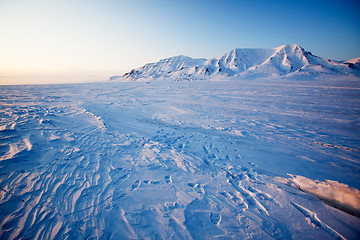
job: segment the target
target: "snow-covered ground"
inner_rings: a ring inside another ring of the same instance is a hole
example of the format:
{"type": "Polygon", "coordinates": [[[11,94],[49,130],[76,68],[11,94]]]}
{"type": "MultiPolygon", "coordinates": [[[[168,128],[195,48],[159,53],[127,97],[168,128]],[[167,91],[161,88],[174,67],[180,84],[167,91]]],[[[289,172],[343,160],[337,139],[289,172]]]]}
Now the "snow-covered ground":
{"type": "Polygon", "coordinates": [[[339,77],[320,80],[278,79],[247,80],[236,77],[216,77],[197,81],[176,81],[169,79],[139,82],[116,82],[96,84],[23,86],[0,86],[0,239],[276,239],[357,239],[360,235],[360,147],[360,82],[358,78],[339,77]]]}

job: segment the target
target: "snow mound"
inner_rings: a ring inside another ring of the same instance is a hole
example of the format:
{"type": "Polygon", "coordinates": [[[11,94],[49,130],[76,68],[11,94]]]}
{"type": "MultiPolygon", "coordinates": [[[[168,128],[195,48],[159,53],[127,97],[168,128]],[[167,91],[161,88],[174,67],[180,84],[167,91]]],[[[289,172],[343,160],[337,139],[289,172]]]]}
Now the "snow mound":
{"type": "Polygon", "coordinates": [[[356,58],[350,59],[346,61],[345,62],[345,63],[356,64],[360,64],[360,57],[356,58]]]}
{"type": "Polygon", "coordinates": [[[307,178],[302,176],[288,174],[292,177],[290,180],[296,187],[303,191],[314,195],[330,205],[337,208],[359,217],[360,215],[360,191],[345,184],[340,183],[336,181],[328,180],[323,181],[313,180],[307,178]]]}
{"type": "Polygon", "coordinates": [[[270,77],[277,77],[281,76],[290,77],[309,76],[314,77],[321,74],[334,75],[351,75],[360,76],[360,69],[359,58],[353,59],[346,61],[336,61],[312,55],[312,53],[305,50],[297,44],[288,44],[276,48],[268,49],[262,49],[258,48],[252,49],[245,49],[237,48],[219,57],[208,59],[201,58],[197,59],[181,55],[174,57],[163,59],[155,63],[149,63],[139,68],[134,69],[120,77],[114,76],[109,79],[113,81],[138,81],[142,79],[148,79],[171,78],[176,80],[203,79],[212,76],[233,76],[249,78],[270,77]]]}

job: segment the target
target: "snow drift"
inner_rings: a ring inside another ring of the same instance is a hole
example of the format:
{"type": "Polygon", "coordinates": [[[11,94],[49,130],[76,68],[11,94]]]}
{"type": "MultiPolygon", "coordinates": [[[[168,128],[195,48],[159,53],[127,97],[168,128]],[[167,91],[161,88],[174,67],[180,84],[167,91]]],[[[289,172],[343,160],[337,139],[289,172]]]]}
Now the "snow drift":
{"type": "Polygon", "coordinates": [[[292,177],[290,180],[296,187],[305,192],[312,194],[316,196],[320,199],[332,206],[347,212],[360,218],[360,191],[345,184],[330,180],[320,181],[316,180],[312,180],[302,176],[290,175],[292,177]]]}
{"type": "Polygon", "coordinates": [[[211,76],[220,76],[257,77],[277,77],[281,76],[290,77],[308,76],[315,77],[320,74],[343,75],[360,75],[360,70],[359,59],[351,59],[347,61],[335,61],[316,56],[295,44],[290,44],[271,49],[235,49],[219,57],[206,60],[203,58],[195,59],[185,56],[179,56],[163,59],[155,63],[149,63],[142,67],[134,69],[122,76],[113,76],[109,80],[131,81],[144,79],[171,78],[176,80],[193,79],[202,79],[211,76]]]}

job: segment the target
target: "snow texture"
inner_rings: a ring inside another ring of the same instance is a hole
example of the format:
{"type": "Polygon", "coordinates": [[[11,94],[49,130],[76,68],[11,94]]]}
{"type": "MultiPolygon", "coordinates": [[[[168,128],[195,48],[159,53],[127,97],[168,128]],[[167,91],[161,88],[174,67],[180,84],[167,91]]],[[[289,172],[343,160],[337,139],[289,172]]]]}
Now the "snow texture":
{"type": "Polygon", "coordinates": [[[310,193],[316,196],[337,208],[341,209],[359,217],[360,217],[360,191],[343,184],[336,181],[326,180],[325,182],[313,180],[307,178],[302,176],[292,176],[291,174],[292,179],[290,181],[296,185],[300,190],[310,193]]]}
{"type": "MultiPolygon", "coordinates": [[[[0,86],[0,239],[358,239],[360,235],[359,202],[360,176],[360,78],[353,75],[338,74],[338,70],[318,75],[315,80],[303,75],[248,79],[238,75],[254,68],[275,69],[279,72],[296,73],[298,68],[305,69],[325,60],[313,56],[292,45],[270,50],[236,50],[223,57],[211,60],[199,59],[195,60],[182,56],[163,61],[162,66],[150,64],[146,68],[165,72],[183,68],[187,71],[195,64],[206,66],[220,65],[229,70],[228,75],[215,74],[206,78],[194,77],[179,79],[178,75],[153,81],[150,70],[146,70],[147,77],[140,81],[123,82],[119,81],[95,84],[6,86],[0,86]],[[294,55],[307,57],[294,60],[294,55]],[[291,62],[284,59],[285,51],[291,62]]],[[[348,67],[346,63],[336,63],[336,66],[348,67]]],[[[214,67],[209,73],[220,70],[214,67]]]]}

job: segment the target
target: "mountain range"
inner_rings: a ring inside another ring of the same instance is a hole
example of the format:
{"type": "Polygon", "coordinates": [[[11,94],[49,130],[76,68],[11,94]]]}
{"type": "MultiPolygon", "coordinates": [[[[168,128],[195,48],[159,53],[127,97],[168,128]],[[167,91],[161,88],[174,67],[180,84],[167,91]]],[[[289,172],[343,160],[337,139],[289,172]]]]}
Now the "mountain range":
{"type": "Polygon", "coordinates": [[[157,78],[169,78],[177,80],[190,79],[203,79],[212,76],[229,76],[253,78],[264,77],[294,77],[307,76],[314,77],[325,74],[338,75],[351,75],[360,76],[360,58],[356,58],[345,61],[337,61],[328,59],[313,55],[311,52],[305,50],[297,44],[291,44],[269,49],[253,48],[255,49],[245,48],[235,49],[219,57],[208,59],[200,58],[194,59],[190,57],[181,55],[164,59],[154,63],[149,63],[139,68],[134,69],[122,76],[113,76],[109,80],[129,81],[159,79],[157,78]]]}

